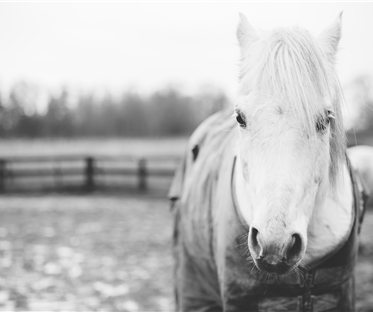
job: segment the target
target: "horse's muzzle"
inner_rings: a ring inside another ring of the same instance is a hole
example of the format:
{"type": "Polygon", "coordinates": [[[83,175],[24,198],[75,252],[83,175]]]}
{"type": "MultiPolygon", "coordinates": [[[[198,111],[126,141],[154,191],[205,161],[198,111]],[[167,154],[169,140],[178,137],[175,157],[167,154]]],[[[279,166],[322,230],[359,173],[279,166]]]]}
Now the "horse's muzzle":
{"type": "Polygon", "coordinates": [[[261,234],[257,229],[252,227],[249,233],[248,243],[250,252],[257,267],[262,271],[273,274],[283,275],[293,270],[300,261],[304,252],[304,246],[300,235],[295,233],[290,235],[285,234],[278,236],[270,235],[266,236],[261,234]]]}

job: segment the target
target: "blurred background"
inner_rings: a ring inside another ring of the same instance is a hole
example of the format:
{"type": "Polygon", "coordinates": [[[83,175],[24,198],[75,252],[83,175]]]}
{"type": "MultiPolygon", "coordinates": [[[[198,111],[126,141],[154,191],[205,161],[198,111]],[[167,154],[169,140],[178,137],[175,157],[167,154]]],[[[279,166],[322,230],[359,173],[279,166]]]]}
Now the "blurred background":
{"type": "MultiPolygon", "coordinates": [[[[185,148],[188,137],[199,123],[215,112],[234,103],[237,85],[239,52],[235,34],[239,12],[243,12],[254,27],[268,29],[278,26],[300,25],[317,35],[343,11],[343,32],[336,65],[345,96],[344,119],[349,147],[360,144],[373,145],[373,44],[371,33],[373,26],[373,3],[223,3],[219,2],[187,3],[154,2],[96,3],[0,3],[0,246],[0,310],[71,311],[173,311],[171,240],[172,222],[166,195],[174,171],[185,148]]],[[[373,247],[372,242],[373,220],[371,210],[366,217],[357,272],[357,304],[359,311],[373,311],[373,247]]]]}

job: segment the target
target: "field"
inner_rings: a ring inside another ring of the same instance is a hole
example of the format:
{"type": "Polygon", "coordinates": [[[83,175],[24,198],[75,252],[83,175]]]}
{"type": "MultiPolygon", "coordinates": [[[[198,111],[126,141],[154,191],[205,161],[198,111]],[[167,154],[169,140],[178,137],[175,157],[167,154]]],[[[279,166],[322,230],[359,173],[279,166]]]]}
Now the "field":
{"type": "Polygon", "coordinates": [[[46,139],[24,140],[20,139],[12,140],[0,140],[0,157],[13,156],[38,156],[61,155],[94,155],[110,156],[131,155],[135,156],[162,155],[180,156],[184,152],[188,138],[130,139],[117,139],[109,138],[107,139],[78,139],[74,140],[54,139],[46,139]]]}
{"type": "MultiPolygon", "coordinates": [[[[91,196],[80,195],[16,196],[4,196],[0,198],[0,310],[62,311],[173,311],[171,238],[172,222],[167,199],[145,196],[105,196],[96,194],[91,196]]],[[[373,298],[372,294],[373,280],[373,243],[371,238],[373,233],[373,212],[369,211],[363,229],[359,263],[357,270],[357,305],[360,311],[373,311],[373,298]]]]}

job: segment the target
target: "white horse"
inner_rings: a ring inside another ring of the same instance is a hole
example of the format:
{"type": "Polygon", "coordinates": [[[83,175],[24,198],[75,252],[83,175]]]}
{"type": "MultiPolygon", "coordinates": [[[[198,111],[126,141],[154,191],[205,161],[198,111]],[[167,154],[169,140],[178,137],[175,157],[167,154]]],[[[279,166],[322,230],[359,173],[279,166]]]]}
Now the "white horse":
{"type": "Polygon", "coordinates": [[[356,259],[359,208],[356,203],[360,202],[355,185],[355,178],[346,161],[346,146],[341,111],[343,97],[334,66],[335,55],[341,34],[341,16],[316,38],[302,28],[281,28],[266,32],[255,30],[241,13],[237,33],[241,54],[239,93],[234,108],[236,123],[223,112],[213,116],[201,125],[191,137],[181,170],[177,173],[169,195],[175,202],[175,226],[176,294],[178,311],[280,311],[334,309],[339,311],[353,309],[354,302],[353,269],[356,259]],[[261,279],[264,272],[266,281],[261,279]]]}
{"type": "Polygon", "coordinates": [[[234,108],[240,126],[238,147],[237,180],[237,195],[239,207],[246,222],[251,225],[249,236],[249,249],[255,263],[260,269],[272,273],[284,274],[300,264],[306,266],[331,252],[348,234],[351,222],[352,198],[351,183],[345,161],[345,140],[341,112],[342,96],[334,66],[334,59],[341,33],[341,16],[317,38],[313,38],[307,31],[298,28],[277,30],[266,34],[258,33],[242,14],[237,33],[241,49],[241,76],[238,100],[234,108]]]}

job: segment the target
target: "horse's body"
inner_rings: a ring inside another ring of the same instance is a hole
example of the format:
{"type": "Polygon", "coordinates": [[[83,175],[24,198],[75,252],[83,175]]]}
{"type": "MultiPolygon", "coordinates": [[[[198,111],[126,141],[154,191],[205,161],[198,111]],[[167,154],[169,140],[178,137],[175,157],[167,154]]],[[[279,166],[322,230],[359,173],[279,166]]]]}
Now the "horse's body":
{"type": "Polygon", "coordinates": [[[238,126],[227,110],[217,113],[202,124],[191,137],[182,165],[176,175],[169,194],[173,204],[175,216],[174,245],[177,310],[182,311],[349,311],[354,309],[354,279],[353,270],[355,266],[362,209],[356,178],[346,158],[343,131],[340,121],[340,91],[332,68],[333,54],[339,39],[340,27],[339,22],[326,31],[321,44],[326,52],[305,32],[298,30],[282,30],[259,39],[245,18],[241,17],[238,33],[242,55],[240,93],[235,109],[238,126]],[[326,44],[330,38],[333,46],[326,44]]]}

